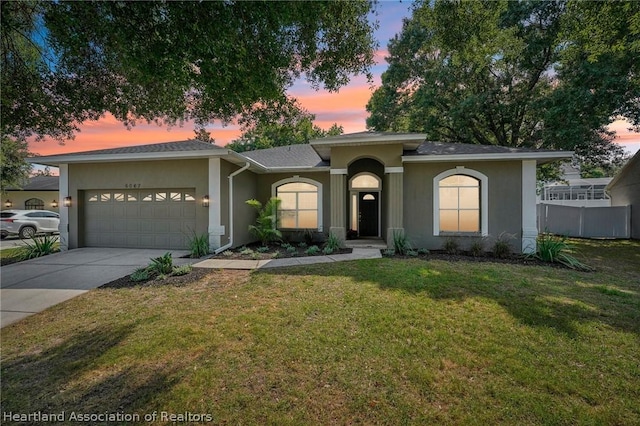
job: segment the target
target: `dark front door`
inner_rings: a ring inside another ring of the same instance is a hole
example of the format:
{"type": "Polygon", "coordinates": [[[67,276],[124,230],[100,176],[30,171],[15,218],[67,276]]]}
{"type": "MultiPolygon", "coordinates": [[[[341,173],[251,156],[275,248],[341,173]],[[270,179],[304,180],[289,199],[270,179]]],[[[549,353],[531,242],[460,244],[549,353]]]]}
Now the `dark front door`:
{"type": "Polygon", "coordinates": [[[378,201],[379,193],[377,192],[359,192],[359,236],[364,237],[377,237],[379,228],[378,221],[379,199],[378,201]]]}

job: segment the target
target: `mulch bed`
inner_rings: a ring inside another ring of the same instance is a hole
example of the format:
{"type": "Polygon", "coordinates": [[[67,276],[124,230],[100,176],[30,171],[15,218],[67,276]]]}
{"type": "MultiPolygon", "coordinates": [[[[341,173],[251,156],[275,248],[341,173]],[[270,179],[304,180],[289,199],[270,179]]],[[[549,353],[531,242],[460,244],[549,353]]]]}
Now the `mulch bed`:
{"type": "Polygon", "coordinates": [[[187,274],[179,276],[169,276],[164,279],[152,279],[138,282],[132,281],[128,275],[105,284],[99,287],[102,289],[112,289],[138,287],[169,286],[183,286],[200,280],[209,275],[216,273],[217,271],[213,269],[203,268],[193,268],[192,271],[187,274]]]}
{"type": "Polygon", "coordinates": [[[462,252],[455,254],[450,254],[443,250],[432,250],[427,254],[415,256],[402,256],[400,255],[386,256],[383,249],[383,257],[405,259],[441,260],[455,262],[461,261],[472,262],[485,262],[509,264],[533,266],[546,266],[571,269],[564,265],[559,263],[554,263],[544,262],[536,258],[513,254],[507,257],[496,257],[491,253],[487,252],[477,256],[467,252],[462,252]]]}
{"type": "MultiPolygon", "coordinates": [[[[280,259],[285,258],[322,256],[326,255],[322,251],[322,244],[312,244],[307,246],[303,245],[302,247],[297,243],[290,244],[296,251],[288,250],[277,244],[268,245],[268,251],[262,252],[257,251],[263,246],[259,243],[254,243],[238,248],[225,251],[209,258],[235,260],[267,260],[276,258],[280,259]],[[316,245],[321,249],[316,255],[309,255],[306,252],[311,245],[316,245]],[[246,250],[251,250],[253,253],[241,253],[246,250]],[[273,257],[277,251],[277,257],[273,257]]],[[[351,247],[333,251],[332,255],[339,254],[347,254],[352,253],[351,247]]]]}

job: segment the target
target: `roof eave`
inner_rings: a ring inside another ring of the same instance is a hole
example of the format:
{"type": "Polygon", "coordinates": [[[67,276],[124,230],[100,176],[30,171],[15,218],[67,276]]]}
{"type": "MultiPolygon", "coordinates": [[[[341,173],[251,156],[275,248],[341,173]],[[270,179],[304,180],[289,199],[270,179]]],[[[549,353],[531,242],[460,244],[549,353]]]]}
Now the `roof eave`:
{"type": "Polygon", "coordinates": [[[332,147],[364,146],[365,145],[384,145],[402,143],[404,150],[415,150],[424,142],[427,136],[426,134],[389,134],[375,135],[363,133],[361,134],[347,135],[311,140],[309,143],[316,151],[321,158],[326,161],[330,159],[330,152],[332,147]]]}
{"type": "Polygon", "coordinates": [[[203,150],[193,151],[163,152],[128,153],[106,154],[86,154],[82,155],[68,154],[38,157],[31,157],[26,160],[32,164],[38,164],[50,166],[58,166],[61,164],[86,163],[118,162],[131,161],[171,160],[176,159],[195,159],[200,158],[223,157],[228,155],[229,150],[223,149],[218,149],[209,151],[203,150]]]}
{"type": "Polygon", "coordinates": [[[538,164],[544,164],[550,162],[566,159],[570,159],[573,155],[573,151],[555,151],[553,152],[502,153],[476,154],[451,154],[437,155],[439,154],[402,156],[403,163],[441,162],[456,161],[511,161],[536,160],[538,164]]]}

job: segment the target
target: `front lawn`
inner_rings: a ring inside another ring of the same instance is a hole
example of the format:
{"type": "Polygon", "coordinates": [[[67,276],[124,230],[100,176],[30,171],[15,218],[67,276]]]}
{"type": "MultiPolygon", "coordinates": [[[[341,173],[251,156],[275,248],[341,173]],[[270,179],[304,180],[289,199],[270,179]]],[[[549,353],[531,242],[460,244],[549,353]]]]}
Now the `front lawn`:
{"type": "Polygon", "coordinates": [[[640,424],[640,242],[574,241],[595,272],[582,272],[561,268],[477,262],[386,258],[253,272],[218,270],[191,284],[98,289],[2,329],[2,411],[15,413],[77,413],[136,413],[142,417],[155,411],[184,415],[209,414],[215,423],[248,424],[640,424]]]}

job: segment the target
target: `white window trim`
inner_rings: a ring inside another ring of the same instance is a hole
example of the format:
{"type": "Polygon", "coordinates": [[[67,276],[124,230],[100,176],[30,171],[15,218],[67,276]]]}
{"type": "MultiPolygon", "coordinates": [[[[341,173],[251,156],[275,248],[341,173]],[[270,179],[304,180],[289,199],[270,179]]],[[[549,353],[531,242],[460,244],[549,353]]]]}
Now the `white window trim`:
{"type": "MultiPolygon", "coordinates": [[[[295,176],[294,177],[283,179],[272,184],[271,193],[273,198],[277,196],[277,187],[290,183],[296,183],[300,182],[310,184],[317,187],[318,191],[317,192],[317,204],[318,208],[317,221],[317,228],[318,232],[323,232],[323,220],[322,222],[323,214],[323,189],[321,183],[312,179],[295,176]]],[[[284,229],[290,229],[289,227],[284,229]]]]}
{"type": "Polygon", "coordinates": [[[368,172],[360,172],[353,176],[349,181],[349,191],[370,192],[374,192],[378,191],[378,192],[382,190],[382,179],[374,173],[368,172]],[[362,188],[358,187],[354,188],[353,185],[353,181],[358,177],[365,175],[370,176],[374,178],[378,181],[378,188],[362,188]]]}
{"type": "MultiPolygon", "coordinates": [[[[439,186],[441,180],[454,175],[467,175],[475,178],[480,181],[480,233],[483,237],[488,235],[488,177],[482,173],[475,170],[466,168],[461,165],[453,169],[447,170],[437,175],[433,180],[433,236],[440,236],[440,223],[439,219],[440,213],[439,186]]],[[[458,233],[465,236],[468,233],[458,233]]],[[[451,233],[447,232],[446,234],[459,234],[457,233],[451,233]]]]}

